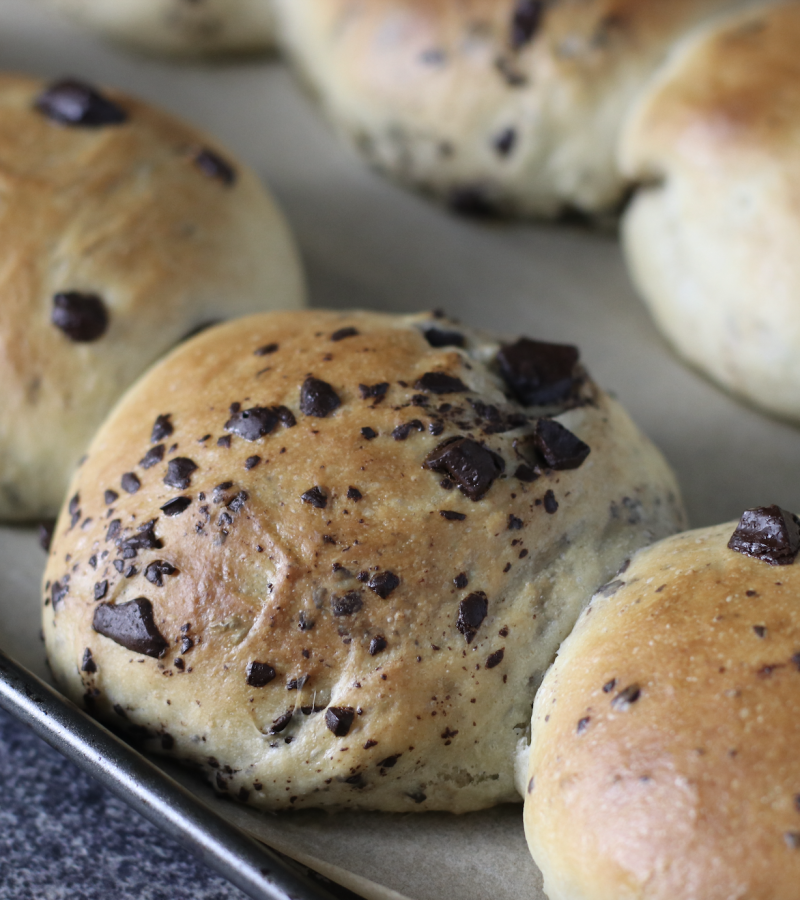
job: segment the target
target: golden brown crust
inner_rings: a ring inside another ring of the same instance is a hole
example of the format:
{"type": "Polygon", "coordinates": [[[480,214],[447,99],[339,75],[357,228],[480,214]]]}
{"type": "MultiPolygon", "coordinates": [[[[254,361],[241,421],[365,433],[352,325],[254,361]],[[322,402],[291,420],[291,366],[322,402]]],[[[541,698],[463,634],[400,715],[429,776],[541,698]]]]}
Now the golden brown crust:
{"type": "Polygon", "coordinates": [[[76,497],[62,512],[48,564],[44,624],[51,665],[62,687],[79,702],[86,693],[96,714],[116,720],[119,706],[131,724],[169,735],[165,747],[211,771],[219,786],[270,808],[336,805],[399,810],[444,809],[463,811],[514,799],[513,760],[516,743],[525,736],[534,687],[588,595],[634,548],[678,527],[683,518],[673,478],[663,461],[616,404],[586,380],[578,404],[558,419],[591,446],[591,453],[577,469],[547,471],[531,483],[516,476],[523,440],[534,426],[506,421],[524,410],[506,399],[492,362],[499,344],[460,327],[468,349],[430,347],[421,329],[443,324],[432,318],[315,311],[252,317],[211,330],[172,354],[130,392],[97,437],[69,492],[76,497]],[[134,654],[93,630],[96,583],[104,604],[148,598],[169,651],[161,660],[134,654]],[[423,462],[435,448],[456,435],[471,435],[505,460],[479,499],[473,500],[423,462]],[[284,420],[253,442],[225,429],[230,419],[285,406],[284,420]],[[299,392],[309,375],[330,385],[341,403],[326,417],[304,414],[299,392]],[[437,395],[416,383],[428,372],[446,372],[470,389],[437,395]],[[176,458],[194,462],[184,490],[164,484],[176,458]],[[345,738],[332,733],[329,709],[350,708],[354,717],[345,738]],[[250,663],[266,663],[276,676],[262,688],[246,683],[250,663]],[[153,538],[125,560],[126,543],[153,519],[153,538]],[[142,575],[158,558],[176,569],[159,586],[142,575]],[[150,434],[157,416],[169,414],[173,431],[153,444],[150,434]],[[491,427],[480,404],[495,404],[503,422],[491,427]],[[172,517],[163,506],[178,497],[188,498],[187,508],[172,517]],[[139,462],[154,445],[161,460],[146,469],[139,462]],[[387,393],[363,398],[361,386],[385,385],[387,393]],[[79,671],[87,647],[97,672],[79,671]],[[332,340],[343,327],[359,333],[332,340]]]}
{"type": "Polygon", "coordinates": [[[526,834],[552,900],[617,900],[620,896],[654,900],[747,898],[751,900],[791,900],[796,894],[800,865],[800,768],[795,748],[800,737],[799,660],[800,636],[800,566],[773,566],[726,548],[736,522],[669,538],[637,555],[626,572],[593,599],[547,675],[535,704],[526,814],[526,834]],[[634,686],[639,696],[626,705],[624,691],[634,686]]]}
{"type": "Polygon", "coordinates": [[[121,392],[156,358],[201,324],[270,306],[296,306],[302,302],[302,283],[296,254],[283,219],[254,174],[214,140],[159,110],[113,90],[104,93],[128,115],[125,122],[98,127],[61,126],[33,106],[46,85],[26,77],[4,76],[0,78],[0,235],[4,252],[0,281],[0,382],[4,389],[0,416],[0,518],[20,519],[55,515],[74,466],[97,427],[121,392]],[[62,291],[98,295],[108,312],[108,326],[99,339],[76,342],[52,323],[55,296],[62,291]],[[205,147],[232,165],[236,180],[231,185],[204,172],[194,160],[205,147]]]}

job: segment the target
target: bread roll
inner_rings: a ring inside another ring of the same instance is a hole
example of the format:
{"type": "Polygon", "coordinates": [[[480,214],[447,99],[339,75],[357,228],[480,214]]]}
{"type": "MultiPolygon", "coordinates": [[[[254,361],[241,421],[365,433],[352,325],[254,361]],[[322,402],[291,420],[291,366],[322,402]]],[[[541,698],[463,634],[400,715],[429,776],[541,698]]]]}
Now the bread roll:
{"type": "Polygon", "coordinates": [[[772,413],[795,420],[800,416],[800,175],[800,5],[791,1],[734,17],[687,40],[644,94],[627,127],[620,147],[624,173],[643,183],[624,219],[624,247],[635,284],[665,336],[688,362],[730,391],[772,413]]]}
{"type": "Polygon", "coordinates": [[[120,395],[148,365],[192,331],[211,322],[261,309],[301,306],[303,298],[302,278],[294,245],[283,218],[253,172],[210,137],[133,98],[68,80],[47,86],[32,78],[0,75],[0,238],[4,261],[0,271],[0,367],[0,518],[14,520],[56,515],[73,470],[95,431],[120,395]]]}
{"type": "Polygon", "coordinates": [[[594,215],[616,208],[626,188],[614,158],[620,123],[640,85],[662,61],[671,43],[692,25],[718,11],[738,5],[736,0],[570,0],[556,3],[525,0],[276,0],[276,13],[283,44],[333,122],[375,167],[448,203],[458,211],[479,215],[496,213],[552,217],[571,209],[594,215]]]}
{"type": "Polygon", "coordinates": [[[550,900],[795,900],[800,872],[800,762],[796,749],[800,736],[800,567],[796,561],[800,538],[797,518],[775,506],[746,512],[741,521],[677,535],[638,553],[627,568],[597,593],[560,651],[535,700],[525,813],[526,835],[550,900]]]}
{"type": "Polygon", "coordinates": [[[395,810],[472,810],[517,799],[513,771],[516,744],[527,736],[532,699],[542,674],[594,589],[636,548],[681,527],[683,515],[675,481],[663,460],[620,408],[585,376],[573,347],[521,341],[501,349],[498,341],[430,316],[403,317],[362,312],[268,313],[213,328],[175,351],[131,389],[96,437],[74,481],[55,533],[45,579],[44,631],[52,671],[65,693],[124,730],[207,771],[218,789],[270,809],[331,806],[395,810]]]}
{"type": "Polygon", "coordinates": [[[65,13],[77,21],[116,41],[146,52],[177,56],[202,56],[262,52],[271,48],[273,41],[273,17],[270,0],[46,0],[49,5],[65,13]]]}

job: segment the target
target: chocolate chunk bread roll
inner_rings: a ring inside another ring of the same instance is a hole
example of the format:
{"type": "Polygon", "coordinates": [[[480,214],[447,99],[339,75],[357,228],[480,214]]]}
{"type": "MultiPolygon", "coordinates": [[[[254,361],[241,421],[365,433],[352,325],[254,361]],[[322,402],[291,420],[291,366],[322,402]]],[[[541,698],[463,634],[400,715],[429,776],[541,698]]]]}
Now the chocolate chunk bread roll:
{"type": "Polygon", "coordinates": [[[73,470],[90,439],[122,392],[156,359],[189,333],[214,321],[262,309],[300,306],[303,299],[302,278],[294,245],[284,220],[254,173],[208,136],[133,98],[68,79],[47,85],[27,77],[0,75],[0,238],[4,262],[0,270],[0,519],[20,520],[56,515],[73,470]]]}
{"type": "Polygon", "coordinates": [[[220,790],[270,809],[332,806],[395,810],[471,810],[518,798],[513,777],[515,747],[526,738],[534,692],[547,665],[593,591],[638,547],[678,529],[684,521],[675,481],[663,460],[616,402],[600,391],[581,368],[576,348],[522,339],[507,345],[443,319],[365,313],[312,312],[263,314],[214,328],[173,352],[130,391],[98,434],[74,480],[54,537],[45,579],[44,631],[52,670],[66,694],[152,748],[200,765],[220,790]]]}
{"type": "Polygon", "coordinates": [[[795,900],[800,872],[800,763],[796,749],[800,736],[800,567],[797,562],[800,534],[797,517],[776,506],[747,511],[740,521],[677,535],[639,552],[626,569],[597,593],[562,647],[535,700],[525,811],[526,835],[550,900],[701,900],[795,900]]]}
{"type": "Polygon", "coordinates": [[[643,182],[624,219],[624,247],[635,284],[662,332],[685,359],[728,390],[774,414],[800,421],[800,176],[800,6],[793,2],[764,7],[700,32],[684,44],[645,92],[626,129],[621,146],[622,165],[629,176],[643,182]]]}
{"type": "Polygon", "coordinates": [[[44,0],[52,7],[63,12],[79,22],[118,42],[145,52],[176,56],[206,56],[265,52],[272,47],[273,39],[273,17],[270,0],[44,0]]]}
{"type": "Polygon", "coordinates": [[[375,167],[448,203],[458,211],[474,215],[503,214],[552,217],[572,208],[592,215],[613,210],[623,197],[626,184],[614,159],[620,124],[641,84],[663,60],[671,44],[689,28],[713,13],[741,4],[730,0],[459,0],[275,0],[276,13],[283,44],[330,119],[375,167]]]}

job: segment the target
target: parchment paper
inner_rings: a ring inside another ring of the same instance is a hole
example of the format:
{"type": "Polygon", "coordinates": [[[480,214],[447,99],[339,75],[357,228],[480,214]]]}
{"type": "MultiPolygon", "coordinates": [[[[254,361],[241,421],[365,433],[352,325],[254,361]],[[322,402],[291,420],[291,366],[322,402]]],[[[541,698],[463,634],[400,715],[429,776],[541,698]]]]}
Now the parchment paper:
{"type": "MultiPolygon", "coordinates": [[[[595,379],[616,393],[673,464],[682,486],[693,526],[735,519],[747,507],[775,503],[800,512],[800,431],[744,407],[681,365],[662,341],[630,288],[614,235],[546,225],[485,226],[459,220],[371,174],[338,142],[280,65],[266,60],[221,66],[176,65],[129,55],[50,17],[32,0],[0,0],[0,67],[51,77],[69,74],[130,90],[216,133],[261,173],[279,198],[298,237],[307,267],[313,304],[335,308],[364,307],[401,312],[440,307],[471,325],[578,344],[595,379]]],[[[314,866],[367,898],[425,900],[540,900],[540,878],[525,847],[519,805],[461,817],[433,814],[402,816],[310,813],[268,816],[213,799],[211,791],[184,775],[180,776],[230,818],[279,849],[314,866]]],[[[45,559],[31,532],[0,530],[0,646],[46,678],[39,628],[38,578],[45,559]]]]}

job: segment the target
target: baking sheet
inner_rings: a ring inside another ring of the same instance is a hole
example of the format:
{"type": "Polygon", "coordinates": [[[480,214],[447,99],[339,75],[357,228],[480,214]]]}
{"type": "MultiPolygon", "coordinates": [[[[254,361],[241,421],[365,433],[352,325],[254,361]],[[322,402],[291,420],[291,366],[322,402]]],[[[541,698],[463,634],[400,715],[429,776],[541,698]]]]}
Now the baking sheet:
{"type": "MultiPolygon", "coordinates": [[[[69,74],[130,90],[216,133],[261,173],[279,198],[298,237],[308,271],[312,303],[331,308],[365,307],[400,312],[439,307],[475,326],[578,344],[595,379],[616,393],[674,466],[683,489],[692,525],[701,526],[737,517],[744,508],[775,503],[800,512],[800,481],[795,474],[800,455],[800,431],[745,408],[681,365],[661,340],[631,290],[614,235],[546,225],[481,225],[457,219],[369,173],[334,137],[282,67],[269,60],[210,66],[165,63],[129,55],[50,17],[34,0],[0,0],[0,66],[47,77],[69,74]]],[[[519,805],[466,816],[300,813],[269,817],[214,798],[209,789],[183,777],[231,819],[288,854],[319,869],[367,898],[423,900],[540,900],[540,877],[525,848],[519,805]]],[[[0,646],[39,675],[48,677],[39,636],[38,579],[45,560],[32,532],[0,530],[0,646]]]]}

